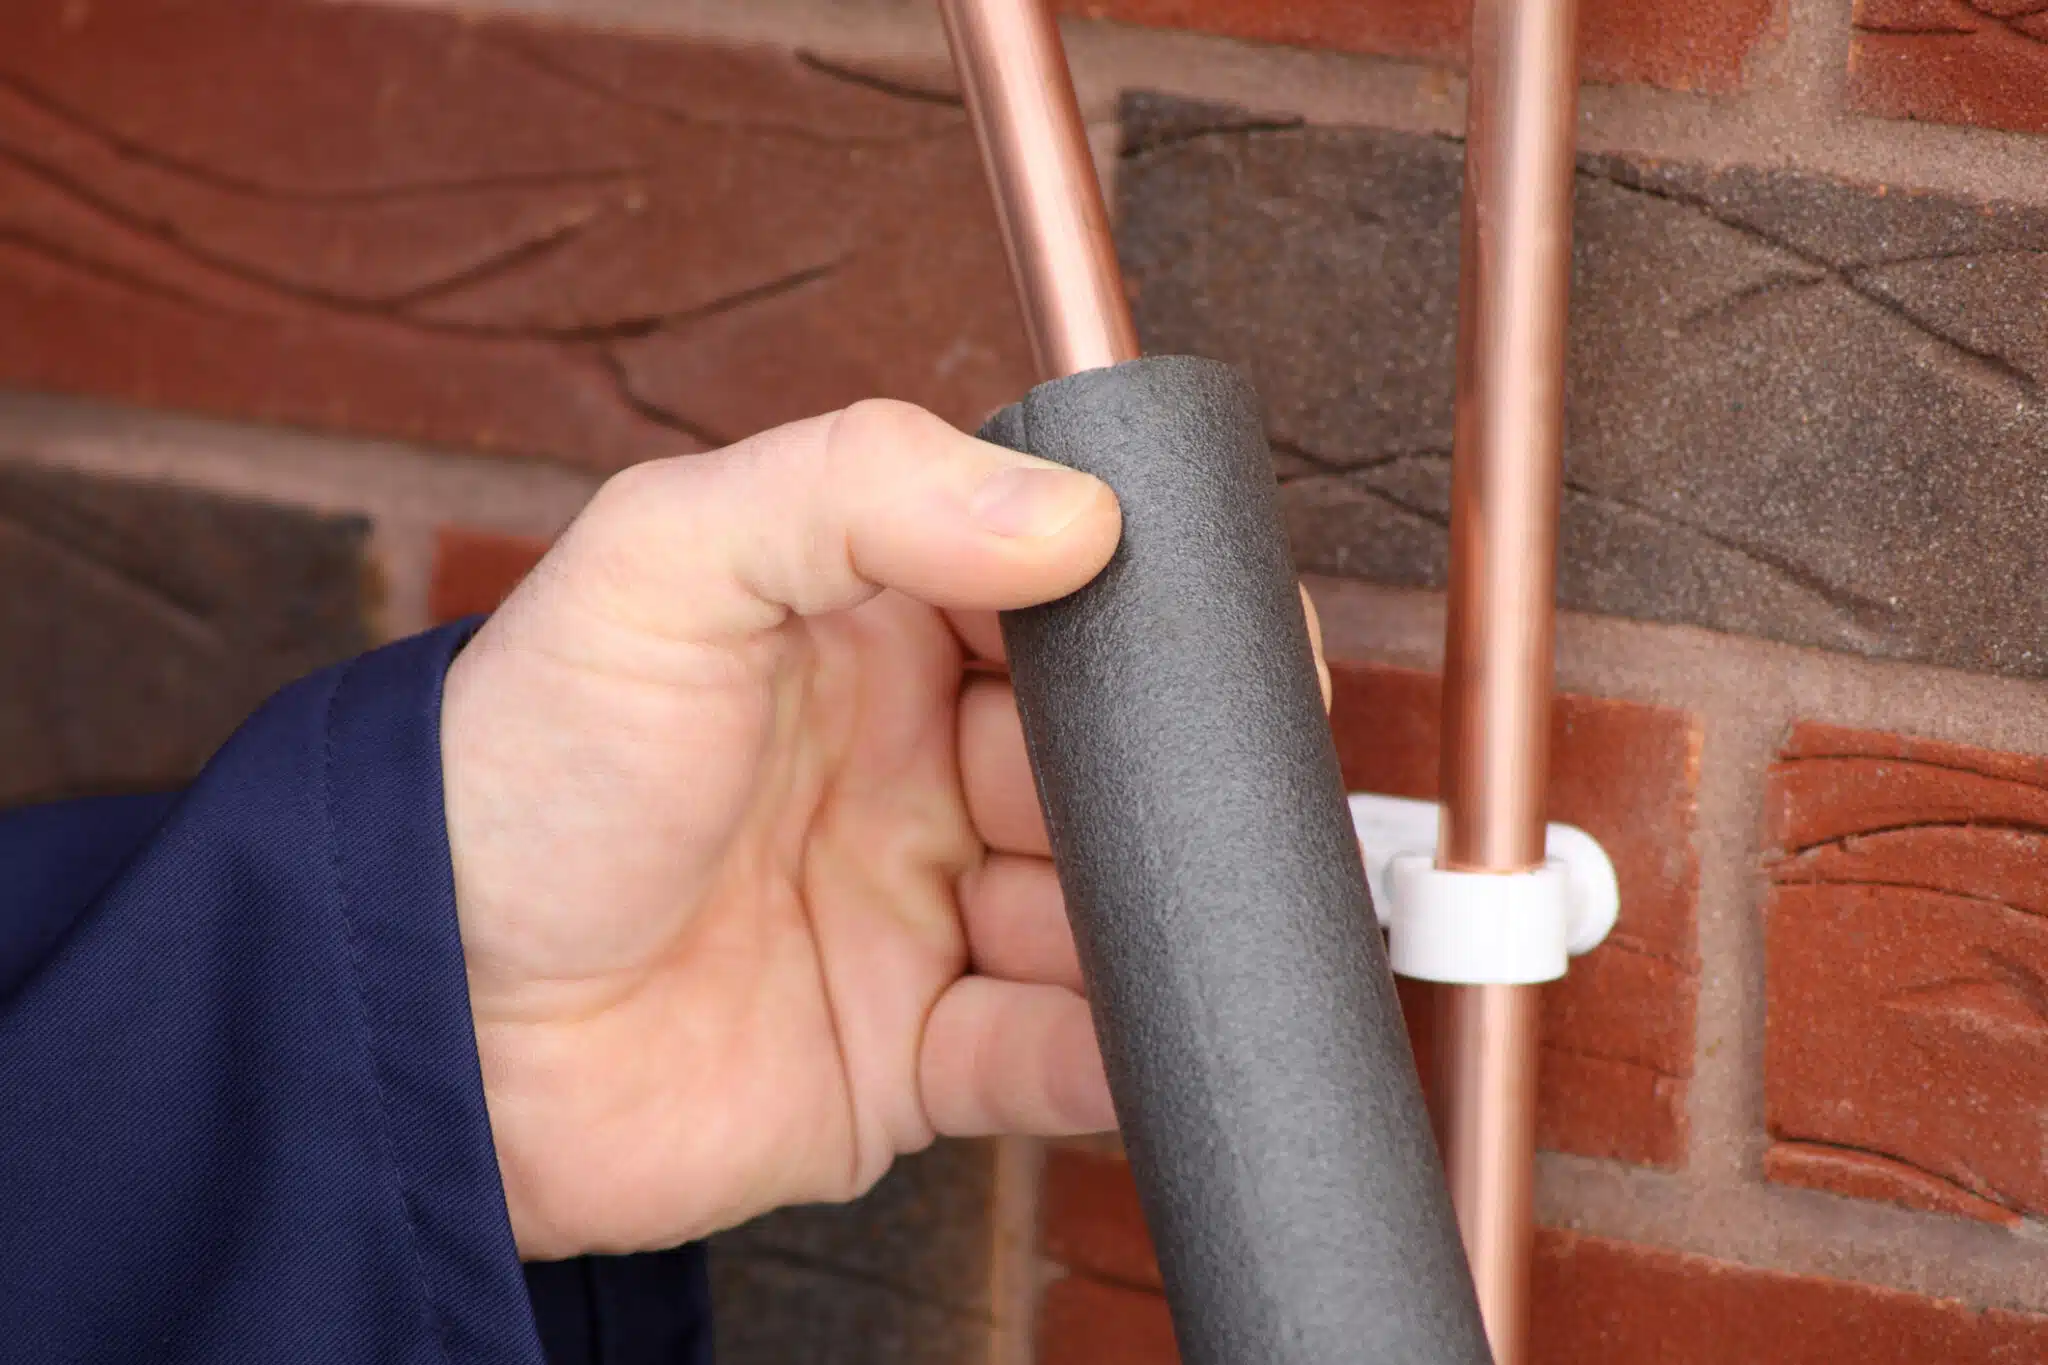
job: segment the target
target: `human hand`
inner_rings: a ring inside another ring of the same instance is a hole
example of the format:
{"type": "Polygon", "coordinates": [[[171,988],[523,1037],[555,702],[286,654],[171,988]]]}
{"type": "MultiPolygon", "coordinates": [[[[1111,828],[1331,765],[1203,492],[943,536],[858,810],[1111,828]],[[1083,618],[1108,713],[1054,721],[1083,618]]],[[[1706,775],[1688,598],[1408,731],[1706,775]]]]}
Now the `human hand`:
{"type": "Polygon", "coordinates": [[[716,453],[638,465],[608,481],[559,543],[457,658],[447,678],[441,733],[449,836],[486,1095],[516,1241],[527,1259],[669,1247],[790,1203],[849,1199],[937,1135],[1066,1134],[1113,1127],[1114,1117],[1037,805],[994,613],[1061,597],[1091,579],[1112,555],[1121,524],[1114,497],[1099,481],[974,440],[907,405],[874,402],[780,428],[716,453]]]}

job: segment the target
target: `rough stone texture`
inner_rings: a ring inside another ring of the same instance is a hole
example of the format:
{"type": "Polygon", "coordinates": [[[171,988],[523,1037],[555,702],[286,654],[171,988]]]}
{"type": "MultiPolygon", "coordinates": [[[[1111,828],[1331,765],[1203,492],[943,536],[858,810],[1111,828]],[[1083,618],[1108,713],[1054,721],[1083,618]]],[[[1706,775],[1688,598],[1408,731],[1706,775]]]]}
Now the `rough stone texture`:
{"type": "Polygon", "coordinates": [[[1532,1290],[1532,1358],[1536,1365],[1782,1365],[2015,1365],[2048,1357],[2048,1317],[1974,1308],[1954,1300],[1925,1297],[1848,1281],[1774,1271],[1547,1229],[1539,1234],[1532,1290]]]}
{"type": "Polygon", "coordinates": [[[836,1268],[819,1270],[788,1260],[723,1256],[714,1249],[711,1277],[717,1362],[726,1365],[981,1365],[990,1351],[991,1325],[956,1309],[889,1288],[852,1282],[836,1268]]]}
{"type": "MultiPolygon", "coordinates": [[[[1621,890],[1621,917],[1605,945],[1574,961],[1568,978],[1545,988],[1538,1139],[1544,1148],[1668,1167],[1683,1165],[1687,1132],[1686,1097],[1693,1064],[1699,965],[1695,931],[1699,870],[1693,832],[1701,734],[1697,721],[1685,712],[1627,702],[1566,695],[1554,702],[1549,818],[1582,827],[1599,839],[1614,861],[1621,890]]],[[[1424,799],[1437,797],[1441,681],[1432,674],[1339,661],[1333,662],[1333,728],[1349,788],[1424,799]]],[[[1430,986],[1404,981],[1403,1000],[1426,1083],[1435,1049],[1430,986]]]]}
{"type": "Polygon", "coordinates": [[[2029,0],[1856,0],[1845,97],[1850,108],[1862,113],[2048,133],[2048,101],[2042,98],[2043,81],[2048,81],[2048,6],[2029,0]]]}
{"type": "Polygon", "coordinates": [[[186,780],[254,708],[281,685],[366,647],[372,578],[364,552],[369,527],[358,518],[328,516],[182,489],[0,463],[0,737],[0,805],[98,791],[160,788],[186,780]]]}
{"type": "MultiPolygon", "coordinates": [[[[2048,1316],[1979,1310],[1963,1303],[1848,1281],[1769,1270],[1544,1227],[1537,1232],[1529,1355],[1533,1365],[1768,1365],[2019,1365],[2048,1353],[2048,1316]]],[[[1068,1197],[1066,1225],[1048,1223],[1043,1249],[1069,1273],[1048,1290],[1040,1318],[1039,1359],[1047,1365],[1170,1365],[1176,1358],[1164,1300],[1155,1285],[1136,1276],[1123,1253],[1104,1260],[1091,1254],[1113,1243],[1107,1224],[1124,1223],[1124,1243],[1143,1246],[1143,1230],[1126,1170],[1109,1165],[1084,1180],[1105,1199],[1084,1209],[1068,1197]],[[1119,1176],[1128,1192],[1111,1200],[1107,1186],[1119,1176]]]]}
{"type": "Polygon", "coordinates": [[[1908,1164],[1870,1153],[1802,1142],[1774,1141],[1764,1154],[1763,1169],[1766,1179],[1776,1184],[1807,1187],[1846,1197],[1886,1202],[1921,1211],[1948,1214],[2015,1228],[2022,1222],[2021,1215],[1908,1164]]]}
{"type": "Polygon", "coordinates": [[[438,623],[493,611],[543,556],[549,544],[542,539],[447,525],[437,531],[428,602],[429,618],[438,623]]]}
{"type": "Polygon", "coordinates": [[[19,385],[612,467],[650,455],[692,450],[869,395],[910,398],[970,427],[1032,378],[972,137],[957,103],[788,55],[429,12],[293,0],[98,0],[98,4],[0,6],[0,379],[19,385]]]}
{"type": "MultiPolygon", "coordinates": [[[[1469,46],[1470,5],[1458,0],[1184,0],[1058,0],[1066,12],[1142,25],[1192,29],[1259,41],[1377,54],[1464,66],[1469,46]]],[[[1643,4],[1638,0],[1586,0],[1580,11],[1581,68],[1585,79],[1608,83],[1645,83],[1677,89],[1726,92],[1742,85],[1746,59],[1762,42],[1783,32],[1782,6],[1775,0],[1715,0],[1711,3],[1676,5],[1643,4]]]]}
{"type": "Polygon", "coordinates": [[[981,1365],[989,1352],[995,1312],[990,1296],[994,1249],[994,1144],[985,1142],[943,1142],[923,1153],[901,1160],[866,1197],[847,1205],[782,1209],[713,1240],[713,1295],[719,1361],[746,1365],[801,1361],[837,1365],[981,1365]]]}
{"type": "MultiPolygon", "coordinates": [[[[1567,608],[1710,627],[1791,642],[2031,676],[2048,676],[2048,505],[2028,496],[2047,435],[2048,211],[1863,187],[1789,171],[1699,168],[1596,158],[1581,163],[1559,597],[1567,608]]],[[[1461,150],[1448,140],[1362,128],[1304,128],[1212,116],[1199,105],[1136,96],[1127,102],[1120,244],[1147,347],[1209,355],[1245,367],[1265,397],[1298,560],[1304,569],[1415,587],[1444,580],[1461,150]]]]}
{"type": "Polygon", "coordinates": [[[1042,1253],[1068,1269],[1097,1279],[1154,1291],[1162,1289],[1162,1278],[1130,1171],[1123,1158],[1056,1146],[1048,1151],[1040,1193],[1040,1236],[1042,1253]]]}
{"type": "Polygon", "coordinates": [[[1766,1101],[1771,1136],[1789,1147],[1770,1174],[1798,1183],[1998,1221],[2048,1212],[2041,1095],[2048,1086],[2048,901],[2041,872],[2048,849],[2048,759],[1806,723],[1795,729],[1771,775],[1767,813],[1775,852],[1766,922],[1767,988],[1766,1101]],[[1803,1155],[1812,1143],[1837,1153],[1826,1166],[1803,1155]]]}
{"type": "Polygon", "coordinates": [[[1173,1365],[1179,1358],[1165,1300],[1159,1293],[1133,1289],[1076,1275],[1055,1282],[1047,1289],[1042,1302],[1036,1337],[1037,1360],[1043,1365],[1173,1365]]]}

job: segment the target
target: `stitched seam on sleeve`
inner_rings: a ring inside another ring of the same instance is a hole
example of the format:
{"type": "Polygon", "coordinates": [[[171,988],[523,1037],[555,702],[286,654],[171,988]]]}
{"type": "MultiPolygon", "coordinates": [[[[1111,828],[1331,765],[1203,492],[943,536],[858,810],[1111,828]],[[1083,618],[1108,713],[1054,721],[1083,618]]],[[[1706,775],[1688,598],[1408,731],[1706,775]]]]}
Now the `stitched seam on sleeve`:
{"type": "Polygon", "coordinates": [[[426,1270],[417,1213],[397,1155],[390,1124],[390,1096],[383,1072],[366,987],[363,949],[358,932],[344,867],[334,803],[335,715],[341,692],[357,665],[352,661],[341,668],[323,706],[320,775],[320,802],[336,909],[342,921],[349,957],[359,1024],[378,1101],[376,1132],[393,1191],[403,1213],[414,1281],[438,1355],[444,1363],[452,1360],[446,1337],[446,1327],[431,1290],[426,1270]]]}

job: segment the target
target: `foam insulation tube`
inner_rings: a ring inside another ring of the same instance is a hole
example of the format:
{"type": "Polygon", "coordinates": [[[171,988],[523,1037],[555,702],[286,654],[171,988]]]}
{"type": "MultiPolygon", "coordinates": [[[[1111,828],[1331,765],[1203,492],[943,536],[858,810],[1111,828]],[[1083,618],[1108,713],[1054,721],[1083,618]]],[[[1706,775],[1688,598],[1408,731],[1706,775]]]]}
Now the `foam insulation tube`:
{"type": "Polygon", "coordinates": [[[1105,478],[1123,501],[1124,539],[1106,571],[1075,595],[1005,617],[1004,632],[1024,727],[1128,1151],[1159,1257],[1182,1357],[1190,1365],[1479,1365],[1488,1350],[1367,888],[1281,524],[1270,458],[1251,387],[1226,365],[1160,356],[1047,382],[990,421],[983,437],[1105,478]]]}

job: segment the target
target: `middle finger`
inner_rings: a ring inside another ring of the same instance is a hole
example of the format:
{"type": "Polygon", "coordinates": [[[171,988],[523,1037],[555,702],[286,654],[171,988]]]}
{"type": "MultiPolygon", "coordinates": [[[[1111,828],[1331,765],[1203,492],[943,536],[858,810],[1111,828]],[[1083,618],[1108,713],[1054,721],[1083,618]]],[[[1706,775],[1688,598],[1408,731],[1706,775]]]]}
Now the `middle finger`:
{"type": "Polygon", "coordinates": [[[1048,856],[1049,840],[1033,782],[1014,691],[1006,679],[974,678],[962,691],[958,717],[961,777],[970,820],[985,844],[994,852],[1048,856]]]}

